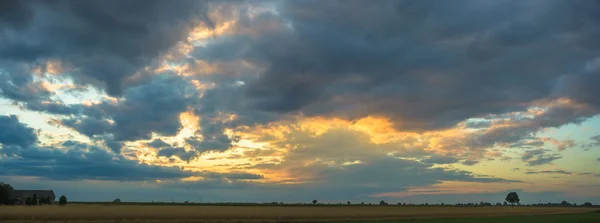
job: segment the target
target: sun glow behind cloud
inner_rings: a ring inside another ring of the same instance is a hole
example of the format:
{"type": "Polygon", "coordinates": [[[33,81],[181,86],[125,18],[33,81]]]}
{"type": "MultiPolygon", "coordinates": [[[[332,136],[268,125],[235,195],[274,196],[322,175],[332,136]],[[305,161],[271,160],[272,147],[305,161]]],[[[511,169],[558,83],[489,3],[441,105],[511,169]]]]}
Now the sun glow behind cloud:
{"type": "MultiPolygon", "coordinates": [[[[536,73],[546,65],[507,54],[520,46],[495,46],[516,42],[502,41],[505,26],[488,25],[489,30],[472,33],[440,34],[428,24],[449,25],[432,17],[417,30],[402,21],[385,27],[390,20],[378,18],[389,12],[377,5],[356,11],[353,5],[339,6],[334,14],[324,11],[335,4],[306,7],[312,4],[296,2],[262,3],[212,3],[205,7],[209,20],[194,20],[179,30],[154,34],[154,30],[168,29],[161,24],[148,24],[152,41],[140,38],[110,50],[109,59],[103,58],[105,50],[90,51],[94,56],[76,50],[65,58],[40,59],[33,65],[24,66],[32,78],[17,86],[20,79],[0,73],[9,85],[1,86],[12,99],[2,99],[2,114],[18,114],[20,121],[40,131],[36,146],[55,147],[62,151],[72,149],[61,145],[67,139],[98,147],[112,156],[152,167],[174,167],[193,172],[168,179],[157,179],[161,186],[177,184],[180,180],[189,185],[213,187],[224,182],[226,188],[254,183],[266,187],[295,185],[294,189],[340,187],[347,188],[348,194],[390,197],[471,193],[494,193],[519,187],[526,191],[568,191],[568,186],[600,184],[596,171],[599,144],[593,140],[597,132],[598,109],[585,94],[570,88],[585,87],[585,78],[593,77],[598,59],[585,58],[579,67],[587,73],[576,76],[547,77],[536,73]],[[409,187],[402,181],[368,178],[381,172],[419,182],[409,187]],[[528,76],[509,77],[513,73],[537,74],[531,84],[528,76]],[[144,51],[134,47],[137,42],[144,43],[144,51]],[[498,79],[494,69],[508,76],[498,79]],[[492,79],[477,83],[479,76],[492,79]],[[389,26],[404,30],[395,34],[389,26]],[[96,75],[95,70],[115,75],[96,75]],[[360,12],[361,20],[354,19],[355,12],[360,12]],[[503,70],[509,62],[513,70],[503,70]],[[394,52],[412,52],[399,56],[394,52]],[[460,189],[471,184],[471,189],[460,189]]],[[[553,57],[538,60],[553,63],[553,57]]],[[[131,34],[117,35],[121,40],[131,34]]],[[[420,19],[407,17],[406,22],[420,19]]],[[[65,48],[55,52],[71,52],[65,48]]]]}

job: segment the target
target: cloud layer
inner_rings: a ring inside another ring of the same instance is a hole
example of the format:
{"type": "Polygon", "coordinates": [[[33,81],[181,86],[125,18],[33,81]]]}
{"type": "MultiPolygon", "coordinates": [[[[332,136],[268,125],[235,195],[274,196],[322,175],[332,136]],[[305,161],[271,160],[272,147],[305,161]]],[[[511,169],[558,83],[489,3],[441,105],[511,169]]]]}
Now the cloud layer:
{"type": "MultiPolygon", "coordinates": [[[[600,16],[600,4],[592,1],[576,2],[563,0],[531,1],[506,0],[493,2],[462,0],[452,2],[387,0],[375,1],[176,1],[3,1],[0,5],[0,92],[2,111],[0,119],[0,175],[37,177],[59,182],[77,180],[150,182],[159,189],[205,189],[239,194],[296,191],[298,196],[317,196],[343,200],[349,197],[374,197],[421,191],[417,188],[444,187],[453,183],[502,184],[505,188],[494,188],[494,192],[543,183],[548,175],[561,175],[574,179],[564,185],[594,185],[600,183],[579,173],[599,174],[587,166],[595,166],[600,139],[594,126],[600,112],[599,88],[600,76],[600,16]],[[572,165],[573,160],[582,160],[580,165],[572,165]]],[[[564,190],[557,182],[552,188],[528,188],[534,191],[564,190]]]]}

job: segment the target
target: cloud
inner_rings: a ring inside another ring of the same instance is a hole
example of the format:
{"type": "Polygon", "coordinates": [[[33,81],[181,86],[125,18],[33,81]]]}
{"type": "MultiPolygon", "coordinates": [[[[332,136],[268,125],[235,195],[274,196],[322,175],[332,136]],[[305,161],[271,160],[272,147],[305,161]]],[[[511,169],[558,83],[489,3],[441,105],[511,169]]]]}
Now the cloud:
{"type": "Polygon", "coordinates": [[[462,162],[461,163],[461,164],[469,166],[472,166],[479,163],[479,161],[475,160],[466,160],[462,162]]]}
{"type": "Polygon", "coordinates": [[[450,164],[458,162],[458,159],[454,157],[446,156],[432,156],[421,161],[425,163],[440,164],[450,164]]]}
{"type": "Polygon", "coordinates": [[[563,151],[569,148],[575,147],[576,145],[575,141],[570,139],[561,141],[551,138],[541,138],[542,141],[548,141],[555,145],[556,145],[558,151],[563,151]]]}
{"type": "Polygon", "coordinates": [[[161,179],[178,179],[193,176],[193,172],[185,171],[175,167],[166,167],[151,165],[132,160],[129,160],[122,156],[109,153],[98,147],[80,143],[71,143],[72,147],[68,150],[46,147],[41,148],[31,147],[27,149],[15,147],[4,147],[0,152],[5,155],[2,163],[0,163],[0,175],[7,176],[32,176],[41,177],[45,179],[60,180],[80,180],[84,179],[105,180],[128,181],[141,181],[161,179]]]}
{"type": "Polygon", "coordinates": [[[570,175],[574,173],[572,172],[571,172],[563,170],[547,170],[543,171],[528,171],[524,173],[527,174],[557,174],[570,175]]]}
{"type": "Polygon", "coordinates": [[[168,148],[164,148],[158,151],[158,157],[163,156],[169,158],[172,156],[175,156],[184,161],[188,162],[195,157],[196,157],[197,153],[193,151],[187,151],[183,148],[174,148],[170,147],[168,148]]]}
{"type": "MultiPolygon", "coordinates": [[[[595,21],[582,19],[593,13],[594,3],[587,6],[558,2],[543,4],[528,4],[517,1],[508,1],[501,4],[479,4],[473,1],[439,5],[427,0],[414,3],[383,1],[366,6],[360,0],[342,4],[317,1],[282,2],[279,15],[288,23],[278,23],[279,19],[273,15],[250,21],[247,26],[256,26],[260,23],[278,24],[278,28],[262,33],[261,38],[240,34],[203,47],[202,52],[226,52],[267,69],[257,79],[246,82],[244,96],[251,107],[263,111],[283,114],[300,113],[309,116],[338,116],[352,120],[375,114],[390,117],[398,130],[422,131],[449,127],[469,118],[526,109],[529,102],[574,95],[568,90],[560,90],[556,83],[564,79],[564,74],[584,66],[580,63],[593,57],[580,51],[585,47],[593,47],[595,33],[576,24],[596,24],[595,21]],[[572,57],[567,58],[551,56],[548,45],[556,46],[572,57]],[[563,36],[568,34],[579,41],[573,42],[563,36]],[[541,58],[534,61],[524,59],[530,57],[541,58]],[[534,7],[538,13],[529,13],[534,7]]],[[[198,59],[235,60],[211,54],[196,55],[198,59]]],[[[572,97],[579,102],[598,106],[594,102],[581,97],[572,97]]],[[[590,95],[591,89],[581,94],[590,95]]],[[[591,79],[599,75],[590,74],[591,79]]]]}
{"type": "Polygon", "coordinates": [[[119,1],[85,2],[61,1],[41,1],[4,4],[3,10],[7,12],[0,21],[0,25],[5,31],[3,35],[3,44],[0,48],[0,60],[28,63],[54,59],[62,61],[77,68],[71,75],[78,84],[89,84],[104,89],[111,95],[120,95],[125,87],[131,86],[131,78],[140,70],[180,41],[184,40],[191,29],[199,23],[212,24],[206,15],[209,1],[199,1],[167,3],[160,1],[119,1]]]}
{"type": "Polygon", "coordinates": [[[35,144],[37,140],[37,134],[35,130],[20,122],[17,116],[13,115],[8,116],[0,115],[0,145],[7,146],[18,146],[23,148],[27,148],[35,144]]]}
{"type": "Polygon", "coordinates": [[[149,146],[155,148],[162,148],[171,146],[171,145],[167,143],[160,139],[155,139],[149,143],[146,144],[149,146]]]}
{"type": "Polygon", "coordinates": [[[575,141],[540,137],[537,133],[546,129],[580,123],[600,113],[596,84],[600,76],[597,55],[600,31],[588,28],[597,26],[598,3],[504,1],[489,3],[472,0],[444,3],[427,0],[415,2],[382,0],[374,3],[360,1],[328,2],[312,0],[271,3],[259,1],[202,1],[167,3],[151,0],[82,2],[57,0],[48,2],[1,2],[0,10],[0,95],[27,111],[39,111],[59,128],[67,127],[89,137],[91,144],[54,139],[36,146],[37,136],[26,133],[3,141],[2,153],[9,155],[5,166],[10,174],[39,176],[48,179],[146,180],[163,178],[171,188],[254,188],[266,194],[293,190],[304,196],[341,198],[398,191],[445,181],[484,182],[517,182],[455,169],[438,168],[437,164],[485,165],[488,160],[518,158],[528,166],[549,164],[563,156],[548,150],[538,149],[547,142],[555,145],[559,152],[575,146],[575,141]],[[203,167],[231,171],[235,173],[195,173],[161,165],[168,163],[192,166],[197,161],[203,167]],[[72,83],[68,91],[51,85],[55,82],[72,83]],[[197,182],[188,182],[187,177],[204,178],[197,182]],[[237,164],[214,164],[223,161],[241,162],[237,164]],[[152,147],[149,152],[136,146],[152,147]],[[186,114],[197,118],[187,120],[186,114]]]}
{"type": "Polygon", "coordinates": [[[88,106],[78,105],[67,106],[76,112],[74,116],[60,120],[61,124],[72,128],[90,137],[96,135],[112,134],[117,141],[131,141],[143,139],[150,139],[152,133],[168,136],[174,135],[179,131],[181,127],[179,115],[189,109],[192,104],[197,100],[198,93],[191,82],[182,77],[158,76],[148,83],[135,87],[129,88],[125,91],[122,99],[116,102],[106,101],[96,104],[88,106]]]}
{"type": "Polygon", "coordinates": [[[600,135],[597,135],[595,136],[590,137],[590,140],[594,141],[594,142],[582,145],[582,146],[586,152],[592,148],[600,146],[600,135]]]}
{"type": "Polygon", "coordinates": [[[546,153],[550,151],[548,150],[539,149],[535,150],[529,150],[524,152],[522,156],[522,161],[527,163],[528,166],[534,166],[548,164],[555,160],[562,158],[563,157],[557,154],[548,154],[546,153]]]}

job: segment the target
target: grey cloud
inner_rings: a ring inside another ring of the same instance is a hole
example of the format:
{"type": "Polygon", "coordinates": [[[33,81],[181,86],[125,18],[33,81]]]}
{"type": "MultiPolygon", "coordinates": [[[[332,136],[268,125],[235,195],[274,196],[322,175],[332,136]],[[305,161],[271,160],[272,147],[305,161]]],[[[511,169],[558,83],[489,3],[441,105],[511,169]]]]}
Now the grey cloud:
{"type": "Polygon", "coordinates": [[[181,77],[173,77],[169,75],[159,75],[148,83],[127,89],[124,94],[122,99],[115,103],[106,101],[91,106],[73,105],[66,106],[65,110],[76,111],[75,115],[59,120],[61,124],[72,128],[90,137],[99,135],[112,134],[115,141],[129,141],[150,138],[152,133],[168,136],[176,134],[181,127],[179,117],[180,113],[184,112],[197,102],[199,95],[194,86],[188,79],[181,77]]]}
{"type": "Polygon", "coordinates": [[[565,140],[561,142],[557,145],[557,150],[559,151],[563,151],[569,148],[575,147],[576,145],[575,141],[573,140],[565,140]]]}
{"type": "Polygon", "coordinates": [[[149,146],[155,148],[162,148],[171,146],[171,145],[167,143],[160,139],[156,139],[154,140],[149,143],[146,144],[149,146]]]}
{"type": "Polygon", "coordinates": [[[509,145],[509,147],[514,148],[527,148],[540,147],[544,145],[544,142],[540,140],[536,139],[525,139],[523,140],[518,141],[515,143],[513,143],[509,145]]]}
{"type": "Polygon", "coordinates": [[[206,172],[205,172],[198,174],[201,176],[214,179],[225,178],[232,180],[246,180],[259,179],[263,179],[264,177],[263,175],[247,173],[236,172],[226,173],[206,172]]]}
{"type": "Polygon", "coordinates": [[[185,39],[190,29],[201,22],[212,24],[206,15],[209,1],[181,1],[173,3],[152,0],[148,1],[135,0],[131,1],[59,1],[36,1],[3,3],[3,12],[0,21],[0,28],[4,29],[2,37],[4,44],[0,45],[0,54],[4,60],[29,63],[49,59],[58,59],[78,68],[71,74],[79,84],[90,84],[104,89],[111,95],[120,95],[124,88],[133,84],[127,81],[141,68],[153,62],[153,60],[178,42],[185,39]]]}
{"type": "Polygon", "coordinates": [[[45,89],[38,83],[34,83],[31,73],[31,67],[27,65],[4,62],[0,59],[0,95],[10,99],[18,101],[33,102],[47,99],[52,93],[45,89]]]}
{"type": "Polygon", "coordinates": [[[114,126],[106,119],[98,119],[86,117],[70,117],[60,121],[61,124],[72,128],[85,135],[89,137],[93,137],[95,135],[102,135],[109,131],[114,126]]]}
{"type": "Polygon", "coordinates": [[[595,147],[596,147],[600,146],[600,135],[595,135],[597,136],[590,137],[590,141],[591,140],[595,142],[585,144],[581,146],[583,147],[585,151],[587,151],[595,147]]]}
{"type": "Polygon", "coordinates": [[[569,175],[573,174],[573,172],[562,170],[547,170],[545,171],[528,171],[524,173],[527,174],[560,174],[569,175]]]}
{"type": "Polygon", "coordinates": [[[0,145],[7,146],[18,146],[23,148],[27,148],[35,144],[37,140],[37,134],[35,130],[20,122],[16,115],[12,115],[8,116],[0,115],[0,145]]]}
{"type": "Polygon", "coordinates": [[[10,28],[20,28],[26,26],[29,22],[31,18],[33,13],[31,9],[27,6],[28,2],[26,2],[15,0],[8,0],[0,2],[0,29],[3,26],[7,26],[10,28]]]}
{"type": "Polygon", "coordinates": [[[522,160],[525,161],[530,159],[537,155],[541,155],[545,153],[544,150],[529,150],[525,152],[522,157],[522,160]]]}
{"type": "Polygon", "coordinates": [[[193,176],[193,172],[184,171],[175,167],[168,167],[154,166],[127,159],[120,155],[115,155],[97,147],[79,143],[70,143],[74,146],[65,151],[54,148],[41,148],[31,147],[28,149],[23,149],[16,147],[5,147],[0,152],[6,156],[4,160],[0,164],[0,175],[7,176],[34,176],[41,177],[45,179],[62,180],[79,180],[84,179],[107,180],[130,181],[141,181],[159,179],[175,179],[193,176]]]}
{"type": "MultiPolygon", "coordinates": [[[[491,115],[485,117],[495,121],[492,123],[503,124],[510,123],[510,125],[500,126],[488,129],[480,134],[475,134],[467,141],[466,146],[474,148],[487,148],[495,145],[499,145],[512,147],[527,148],[542,146],[545,142],[540,138],[534,137],[534,133],[544,128],[557,127],[571,123],[578,124],[595,115],[598,110],[591,108],[585,108],[567,103],[555,103],[550,105],[545,111],[532,117],[525,117],[529,114],[521,113],[513,114],[491,115]]],[[[563,148],[574,146],[574,142],[568,141],[563,142],[563,148]]]]}
{"type": "Polygon", "coordinates": [[[111,135],[103,135],[102,137],[98,137],[95,139],[101,139],[106,147],[110,149],[112,151],[117,154],[120,154],[122,149],[125,145],[123,142],[114,140],[114,137],[111,135]]]}
{"type": "Polygon", "coordinates": [[[181,159],[181,160],[188,161],[188,162],[198,155],[196,154],[199,154],[193,151],[187,151],[183,148],[176,148],[168,147],[170,148],[165,148],[158,151],[158,156],[163,156],[168,158],[172,156],[175,156],[181,159]]]}
{"type": "Polygon", "coordinates": [[[547,154],[548,150],[545,150],[539,149],[537,150],[529,150],[524,152],[522,156],[522,161],[527,163],[528,166],[534,166],[548,164],[555,160],[562,158],[563,157],[557,154],[547,154]]]}
{"type": "Polygon", "coordinates": [[[477,164],[480,162],[477,160],[464,160],[466,161],[462,161],[461,164],[469,166],[472,166],[477,164]]]}
{"type": "Polygon", "coordinates": [[[488,121],[477,121],[475,122],[467,122],[466,127],[469,128],[476,128],[474,129],[482,128],[486,128],[490,126],[492,124],[488,121]]]}
{"type": "Polygon", "coordinates": [[[430,157],[420,161],[433,164],[450,164],[458,162],[458,159],[455,157],[447,156],[443,156],[433,155],[435,156],[430,156],[430,157]]]}
{"type": "MultiPolygon", "coordinates": [[[[469,118],[524,109],[530,101],[569,95],[555,90],[563,75],[584,66],[580,63],[594,57],[590,47],[595,46],[594,31],[586,29],[584,24],[593,25],[597,21],[583,19],[597,11],[595,3],[587,3],[583,6],[562,1],[554,1],[543,4],[527,4],[520,1],[506,1],[501,4],[480,4],[476,1],[461,1],[457,3],[443,3],[428,1],[409,3],[401,1],[379,1],[375,4],[353,1],[341,3],[316,1],[288,1],[281,4],[280,15],[290,23],[279,23],[279,30],[264,32],[260,39],[242,35],[205,47],[206,52],[228,52],[268,68],[257,80],[250,81],[244,94],[250,106],[260,110],[285,114],[299,112],[308,116],[323,115],[334,115],[352,119],[375,114],[391,117],[399,129],[424,130],[447,127],[469,118]],[[549,45],[559,48],[570,59],[552,54],[549,45]],[[582,41],[574,42],[561,37],[571,33],[582,41]],[[536,7],[544,8],[533,14],[529,13],[536,7]],[[526,60],[534,56],[540,60],[526,60]]],[[[227,60],[220,56],[213,55],[216,59],[227,60]]]]}
{"type": "Polygon", "coordinates": [[[344,199],[370,195],[380,193],[406,190],[408,187],[432,185],[444,181],[490,182],[506,182],[504,183],[519,182],[500,178],[478,177],[467,171],[445,170],[441,168],[432,168],[431,165],[419,163],[415,161],[392,158],[376,158],[361,164],[346,166],[344,168],[330,167],[326,165],[318,165],[306,167],[303,171],[311,171],[318,174],[317,182],[302,185],[298,190],[305,193],[326,196],[332,199],[344,199]],[[346,190],[339,190],[339,187],[344,187],[346,190]],[[311,188],[314,192],[308,192],[311,188]],[[320,184],[318,181],[324,181],[320,184]]]}

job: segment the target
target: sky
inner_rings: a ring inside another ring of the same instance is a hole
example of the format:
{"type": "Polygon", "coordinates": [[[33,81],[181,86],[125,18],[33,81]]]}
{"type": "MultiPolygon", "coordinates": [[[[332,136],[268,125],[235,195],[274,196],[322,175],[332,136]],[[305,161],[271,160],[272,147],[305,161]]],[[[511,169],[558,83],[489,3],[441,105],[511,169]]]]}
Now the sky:
{"type": "Polygon", "coordinates": [[[518,191],[522,204],[555,202],[600,203],[600,1],[539,0],[373,1],[346,0],[232,1],[91,0],[19,1],[0,1],[0,180],[18,189],[50,189],[75,201],[127,201],[254,202],[344,202],[435,203],[502,202],[509,191],[518,191]]]}

